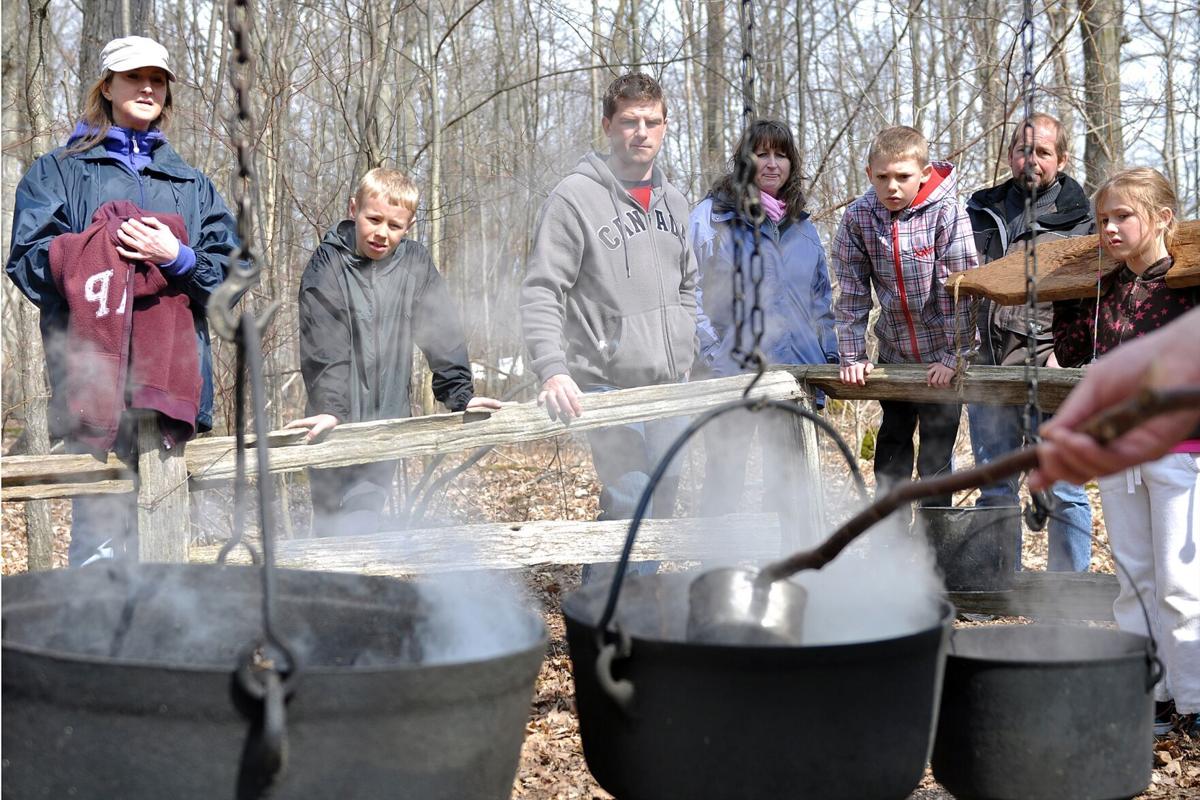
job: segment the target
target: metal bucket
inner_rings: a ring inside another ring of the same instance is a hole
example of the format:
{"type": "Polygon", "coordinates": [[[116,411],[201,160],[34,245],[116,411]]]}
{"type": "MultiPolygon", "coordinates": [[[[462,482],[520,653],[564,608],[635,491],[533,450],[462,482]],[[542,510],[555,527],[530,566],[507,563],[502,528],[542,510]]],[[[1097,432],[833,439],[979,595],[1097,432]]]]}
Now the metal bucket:
{"type": "MultiPolygon", "coordinates": [[[[260,573],[250,566],[115,565],[15,576],[3,579],[3,793],[14,798],[243,798],[257,794],[242,766],[250,741],[247,733],[261,707],[241,694],[233,672],[243,648],[260,632],[260,573]]],[[[455,645],[475,632],[448,624],[414,582],[355,575],[278,570],[276,624],[288,634],[301,663],[286,707],[287,759],[272,798],[508,798],[516,770],[533,688],[547,640],[539,615],[482,593],[460,597],[468,625],[512,624],[513,638],[501,651],[463,657],[455,645]]]]}
{"type": "Polygon", "coordinates": [[[935,778],[959,800],[1060,800],[1068,797],[1107,800],[1135,797],[1150,784],[1152,761],[1153,687],[1162,671],[1146,637],[1110,629],[1053,626],[1011,625],[956,629],[951,638],[932,765],[935,778]]]}
{"type": "Polygon", "coordinates": [[[916,525],[922,528],[934,551],[948,591],[989,591],[1011,589],[1018,565],[1017,556],[1021,539],[1021,510],[1019,506],[973,507],[922,507],[917,510],[916,525]]]}

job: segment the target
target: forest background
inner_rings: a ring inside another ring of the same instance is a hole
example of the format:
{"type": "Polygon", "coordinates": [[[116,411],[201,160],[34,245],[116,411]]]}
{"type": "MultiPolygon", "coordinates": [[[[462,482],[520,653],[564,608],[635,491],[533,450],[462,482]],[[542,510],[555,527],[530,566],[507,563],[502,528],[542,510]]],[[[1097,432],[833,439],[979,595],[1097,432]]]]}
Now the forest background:
{"type": "MultiPolygon", "coordinates": [[[[758,0],[752,4],[723,0],[307,0],[253,5],[252,24],[256,176],[254,246],[264,272],[250,302],[284,301],[265,343],[272,428],[302,413],[305,393],[298,369],[295,299],[301,273],[322,233],[343,215],[356,179],[372,165],[395,166],[411,174],[423,191],[414,237],[429,246],[465,321],[480,392],[528,400],[533,388],[523,366],[516,301],[539,205],[588,147],[601,147],[600,98],[611,77],[633,68],[659,77],[668,95],[670,131],[660,160],[670,179],[695,203],[723,170],[742,125],[742,41],[746,10],[753,11],[754,87],[757,114],[787,119],[798,135],[810,209],[827,242],[846,203],[865,189],[864,152],[875,131],[889,124],[912,124],[926,132],[936,156],[956,162],[964,194],[1006,178],[1005,145],[1022,112],[1021,5],[997,0],[834,0],[819,4],[758,0]]],[[[1073,142],[1071,172],[1092,189],[1116,166],[1141,163],[1159,168],[1177,185],[1186,219],[1200,207],[1200,6],[1177,0],[1032,0],[1037,107],[1063,119],[1073,142]]],[[[7,244],[15,185],[32,159],[64,142],[78,115],[82,88],[93,82],[103,42],[127,32],[152,36],[167,46],[180,79],[169,138],[185,158],[212,178],[231,205],[236,175],[231,118],[229,8],[204,0],[12,0],[3,4],[3,237],[7,244]]],[[[45,385],[35,311],[6,279],[3,284],[3,429],[26,432],[9,452],[44,453],[45,385]]],[[[231,351],[218,348],[217,432],[227,429],[233,398],[231,351]]],[[[424,387],[418,412],[434,410],[424,371],[424,387]]]]}

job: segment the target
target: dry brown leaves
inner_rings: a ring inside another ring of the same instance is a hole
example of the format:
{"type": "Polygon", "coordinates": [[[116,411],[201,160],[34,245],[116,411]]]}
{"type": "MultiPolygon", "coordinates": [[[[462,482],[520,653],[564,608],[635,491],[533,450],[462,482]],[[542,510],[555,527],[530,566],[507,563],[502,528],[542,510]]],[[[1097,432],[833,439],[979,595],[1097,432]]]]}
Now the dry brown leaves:
{"type": "MultiPolygon", "coordinates": [[[[430,502],[426,519],[446,522],[517,521],[544,519],[595,519],[599,486],[583,439],[568,436],[553,440],[497,448],[430,502]]],[[[584,762],[574,707],[573,683],[560,609],[560,597],[578,585],[578,567],[545,567],[526,570],[527,584],[542,603],[551,641],[537,683],[512,796],[525,800],[574,800],[580,798],[611,798],[594,782],[584,762]]],[[[1200,796],[1200,741],[1176,734],[1156,744],[1153,784],[1138,800],[1183,800],[1200,796]]],[[[2,509],[3,574],[25,571],[26,556],[24,515],[20,504],[5,504],[2,509]]],[[[689,454],[681,487],[681,512],[686,514],[698,499],[701,460],[698,448],[689,454]]],[[[52,516],[56,533],[56,566],[64,566],[69,518],[69,501],[52,501],[52,516]]],[[[1025,568],[1045,568],[1046,534],[1026,534],[1023,560],[1025,568]]],[[[743,510],[757,510],[762,495],[756,455],[752,455],[743,510]]],[[[927,772],[911,800],[946,800],[950,797],[927,772]]],[[[297,529],[308,526],[308,513],[302,484],[293,490],[293,522],[297,529]]],[[[1111,572],[1113,567],[1106,546],[1096,546],[1093,551],[1092,570],[1111,572]]],[[[855,429],[848,415],[831,414],[830,419],[851,438],[855,429]]],[[[412,458],[407,465],[408,487],[417,484],[423,464],[412,458]]],[[[964,433],[956,449],[957,463],[970,463],[970,449],[964,433]]],[[[827,466],[842,463],[834,447],[823,444],[822,460],[827,466]]],[[[870,412],[859,417],[859,431],[875,422],[870,412]]],[[[1095,514],[1094,529],[1104,542],[1101,514],[1095,514]]],[[[453,456],[438,471],[453,468],[461,459],[453,456]]],[[[1100,506],[1093,486],[1089,489],[1094,509],[1100,506]]],[[[849,473],[843,473],[839,484],[849,486],[849,473]]],[[[864,469],[868,486],[872,482],[869,466],[864,469]]],[[[959,498],[960,503],[971,503],[970,495],[959,498]]],[[[224,510],[228,503],[213,504],[224,510]]]]}

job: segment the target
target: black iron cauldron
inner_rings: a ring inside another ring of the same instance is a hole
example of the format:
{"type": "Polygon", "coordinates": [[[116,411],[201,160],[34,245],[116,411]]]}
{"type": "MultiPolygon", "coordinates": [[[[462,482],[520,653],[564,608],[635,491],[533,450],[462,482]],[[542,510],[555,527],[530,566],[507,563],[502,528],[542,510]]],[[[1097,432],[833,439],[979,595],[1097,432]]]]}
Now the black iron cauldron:
{"type": "Polygon", "coordinates": [[[686,798],[820,798],[824,800],[881,800],[906,798],[921,779],[930,749],[952,607],[942,603],[939,617],[927,629],[889,639],[848,644],[809,646],[730,646],[685,642],[688,588],[695,575],[678,573],[626,577],[614,618],[620,639],[610,648],[598,625],[610,586],[603,582],[586,585],[566,599],[563,607],[573,668],[584,753],[591,773],[605,789],[623,800],[686,798]],[[864,732],[869,732],[870,745],[862,744],[864,732]]]}
{"type": "MultiPolygon", "coordinates": [[[[238,773],[255,709],[239,691],[233,673],[241,651],[260,633],[260,572],[249,566],[115,565],[9,577],[3,580],[3,793],[14,798],[228,798],[255,796],[238,773]]],[[[546,642],[539,615],[503,602],[487,589],[458,593],[459,609],[448,611],[417,583],[366,576],[277,570],[276,626],[286,633],[300,663],[286,708],[287,759],[272,798],[508,798],[516,769],[533,687],[546,642]],[[460,646],[507,625],[506,641],[489,652],[465,653],[460,646]]]]}
{"type": "Polygon", "coordinates": [[[1017,506],[978,507],[919,507],[915,525],[922,528],[935,554],[948,591],[991,591],[1011,588],[1019,565],[1017,560],[1021,541],[1021,508],[1017,506]]]}
{"type": "Polygon", "coordinates": [[[1150,784],[1152,764],[1152,689],[1162,671],[1145,637],[1110,629],[1074,627],[1005,625],[954,630],[951,641],[932,765],[935,779],[961,800],[1061,800],[1066,797],[1105,800],[1135,797],[1150,784]]]}

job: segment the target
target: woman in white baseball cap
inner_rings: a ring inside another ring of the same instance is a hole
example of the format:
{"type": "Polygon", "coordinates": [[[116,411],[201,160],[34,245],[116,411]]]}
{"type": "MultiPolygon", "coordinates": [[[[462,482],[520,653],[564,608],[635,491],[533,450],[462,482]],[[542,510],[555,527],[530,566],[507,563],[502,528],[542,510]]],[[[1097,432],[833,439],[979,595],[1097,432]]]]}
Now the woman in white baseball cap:
{"type": "MultiPolygon", "coordinates": [[[[80,233],[91,224],[96,209],[111,201],[128,200],[147,213],[124,221],[118,229],[116,249],[127,261],[155,263],[166,280],[189,295],[197,342],[202,386],[195,431],[211,429],[213,404],[212,359],[204,307],[211,292],[222,280],[237,242],[235,220],[208,177],[182,160],[163,134],[174,104],[171,89],[176,76],[169,66],[167,49],[146,37],[130,36],[109,41],[101,53],[101,73],[87,94],[81,119],[65,145],[38,159],[22,179],[16,191],[11,248],[5,272],[40,310],[53,396],[50,407],[51,434],[72,449],[74,425],[62,401],[67,361],[61,343],[68,321],[68,308],[52,277],[49,261],[50,242],[59,234],[80,233]],[[172,213],[182,216],[189,236],[185,244],[155,214],[172,213]]],[[[133,495],[97,495],[74,500],[69,562],[75,566],[104,556],[122,556],[127,544],[135,548],[136,510],[133,495]]],[[[118,439],[113,449],[126,458],[133,449],[127,435],[118,439]]]]}

